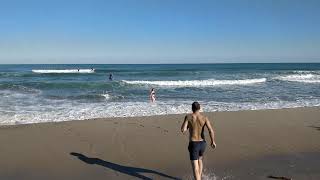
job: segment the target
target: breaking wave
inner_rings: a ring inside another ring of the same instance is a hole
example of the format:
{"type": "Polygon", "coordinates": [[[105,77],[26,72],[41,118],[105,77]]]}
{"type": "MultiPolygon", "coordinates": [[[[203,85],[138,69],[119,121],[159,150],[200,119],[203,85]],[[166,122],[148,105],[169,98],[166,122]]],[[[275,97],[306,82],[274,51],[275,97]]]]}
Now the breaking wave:
{"type": "Polygon", "coordinates": [[[95,71],[95,69],[67,69],[65,70],[32,70],[32,72],[37,73],[94,73],[95,71]]]}
{"type": "Polygon", "coordinates": [[[299,73],[297,74],[289,75],[277,77],[276,79],[284,81],[296,82],[307,83],[320,83],[320,75],[316,74],[308,73],[299,73]]]}
{"type": "Polygon", "coordinates": [[[217,80],[213,79],[203,80],[189,80],[181,81],[183,80],[173,81],[132,81],[124,80],[122,81],[128,84],[134,84],[149,85],[166,86],[170,86],[189,87],[195,87],[210,86],[229,85],[247,85],[259,83],[263,83],[267,81],[267,79],[265,78],[262,78],[258,79],[253,79],[233,80],[217,80]]]}

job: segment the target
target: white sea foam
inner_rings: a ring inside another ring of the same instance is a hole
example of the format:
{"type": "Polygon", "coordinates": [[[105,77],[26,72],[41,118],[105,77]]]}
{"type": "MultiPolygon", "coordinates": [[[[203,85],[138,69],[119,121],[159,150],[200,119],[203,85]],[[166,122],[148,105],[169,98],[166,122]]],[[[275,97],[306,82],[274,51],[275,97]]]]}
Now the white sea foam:
{"type": "Polygon", "coordinates": [[[66,69],[64,70],[32,70],[32,72],[37,73],[94,73],[95,71],[95,69],[66,69]]]}
{"type": "Polygon", "coordinates": [[[276,79],[278,79],[284,81],[298,82],[307,83],[320,83],[320,75],[316,74],[307,73],[303,73],[299,72],[301,73],[289,75],[277,77],[276,79]]]}
{"type": "Polygon", "coordinates": [[[253,79],[233,80],[217,80],[213,79],[203,80],[191,80],[179,81],[181,80],[175,81],[132,81],[124,80],[122,81],[128,84],[135,84],[148,85],[167,86],[187,87],[195,87],[210,86],[229,85],[247,85],[266,82],[267,79],[265,78],[262,78],[258,79],[253,79]]]}
{"type": "MultiPolygon", "coordinates": [[[[80,103],[61,100],[41,100],[43,101],[32,104],[20,106],[9,106],[0,110],[0,124],[26,124],[31,123],[52,122],[74,120],[80,120],[104,117],[124,117],[147,116],[159,115],[176,114],[186,113],[190,112],[190,107],[191,101],[182,101],[158,102],[151,104],[148,102],[111,102],[89,103],[80,103]],[[18,107],[19,111],[16,111],[18,107]]],[[[204,112],[225,111],[254,110],[265,109],[279,109],[284,108],[305,107],[320,106],[320,99],[313,99],[311,100],[301,100],[294,102],[278,101],[266,103],[234,103],[212,102],[201,102],[204,112]]],[[[21,102],[24,102],[22,98],[21,102]]]]}
{"type": "Polygon", "coordinates": [[[111,98],[109,94],[107,93],[103,93],[105,94],[101,94],[101,96],[105,97],[106,101],[107,100],[111,98]]]}
{"type": "Polygon", "coordinates": [[[302,74],[311,74],[309,73],[314,74],[320,74],[320,71],[316,71],[308,70],[310,71],[306,70],[300,70],[298,71],[293,71],[293,73],[302,74]]]}
{"type": "MultiPolygon", "coordinates": [[[[202,179],[205,180],[230,180],[235,178],[231,175],[227,175],[219,176],[215,174],[212,170],[210,171],[209,171],[206,169],[204,169],[202,175],[202,179]]],[[[192,174],[188,174],[190,175],[184,175],[186,176],[182,178],[188,180],[192,180],[194,179],[192,174]]]]}

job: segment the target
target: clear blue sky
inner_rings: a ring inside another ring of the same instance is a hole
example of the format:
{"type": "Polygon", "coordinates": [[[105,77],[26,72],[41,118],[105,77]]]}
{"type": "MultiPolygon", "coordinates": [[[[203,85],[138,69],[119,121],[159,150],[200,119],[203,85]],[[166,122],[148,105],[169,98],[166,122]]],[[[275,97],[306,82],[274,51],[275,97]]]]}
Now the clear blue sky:
{"type": "Polygon", "coordinates": [[[0,0],[0,63],[162,63],[233,62],[320,62],[320,0],[225,0],[221,1],[207,0],[118,0],[110,1],[104,0],[0,0]]]}

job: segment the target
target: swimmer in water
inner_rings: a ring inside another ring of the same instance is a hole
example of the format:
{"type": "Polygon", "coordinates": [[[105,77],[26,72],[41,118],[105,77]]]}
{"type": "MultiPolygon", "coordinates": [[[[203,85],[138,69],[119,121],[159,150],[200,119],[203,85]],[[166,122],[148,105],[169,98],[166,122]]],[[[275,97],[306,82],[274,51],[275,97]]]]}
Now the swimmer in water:
{"type": "Polygon", "coordinates": [[[109,75],[109,80],[112,81],[113,80],[113,76],[111,72],[109,75]]]}
{"type": "Polygon", "coordinates": [[[153,87],[150,92],[150,100],[151,102],[155,102],[156,98],[155,94],[155,90],[153,87]]]}

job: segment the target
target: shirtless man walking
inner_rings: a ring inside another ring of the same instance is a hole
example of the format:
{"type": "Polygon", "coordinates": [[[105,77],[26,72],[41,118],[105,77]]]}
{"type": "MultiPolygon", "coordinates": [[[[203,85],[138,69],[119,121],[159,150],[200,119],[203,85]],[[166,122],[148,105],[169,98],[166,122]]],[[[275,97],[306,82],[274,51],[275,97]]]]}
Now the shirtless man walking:
{"type": "Polygon", "coordinates": [[[182,125],[181,129],[182,133],[185,133],[189,128],[189,143],[188,148],[194,176],[195,180],[201,180],[203,167],[203,157],[206,146],[206,143],[204,135],[204,128],[205,126],[208,130],[210,135],[211,143],[211,147],[214,148],[216,147],[216,144],[214,140],[214,132],[210,122],[207,117],[199,113],[200,108],[200,104],[198,102],[194,102],[192,105],[192,109],[193,113],[185,116],[185,119],[182,125]]]}

